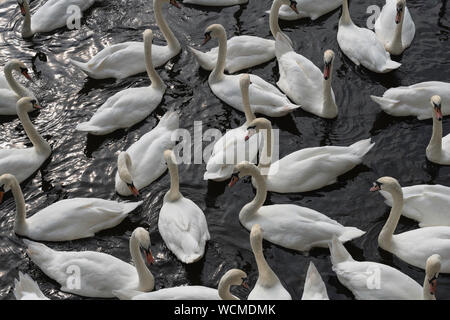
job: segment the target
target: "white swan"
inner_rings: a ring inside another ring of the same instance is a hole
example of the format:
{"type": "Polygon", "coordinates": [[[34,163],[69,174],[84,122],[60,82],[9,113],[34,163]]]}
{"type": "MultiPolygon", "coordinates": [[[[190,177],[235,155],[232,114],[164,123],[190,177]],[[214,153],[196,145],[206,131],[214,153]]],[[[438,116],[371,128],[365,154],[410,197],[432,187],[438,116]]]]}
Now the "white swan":
{"type": "Polygon", "coordinates": [[[242,162],[235,167],[235,172],[229,185],[231,187],[236,183],[239,178],[249,175],[253,177],[255,181],[257,192],[255,198],[249,203],[242,208],[239,214],[239,219],[241,223],[246,229],[250,230],[254,224],[259,224],[264,230],[264,239],[276,244],[290,249],[307,252],[314,247],[322,247],[326,248],[333,235],[337,236],[344,242],[362,236],[365,232],[353,227],[346,227],[317,211],[304,207],[291,204],[263,205],[266,199],[267,192],[265,180],[256,166],[247,162],[242,162]]]}
{"type": "Polygon", "coordinates": [[[308,59],[294,51],[288,40],[283,34],[279,33],[276,38],[276,55],[278,63],[280,76],[277,86],[296,104],[300,105],[302,109],[321,117],[330,119],[336,117],[338,113],[338,108],[336,104],[334,93],[331,87],[332,72],[335,54],[331,49],[324,52],[324,71],[323,75],[318,67],[308,59]]]}
{"type": "Polygon", "coordinates": [[[431,104],[434,112],[433,123],[433,131],[432,136],[426,150],[426,156],[429,161],[443,165],[450,165],[450,134],[444,137],[442,136],[443,134],[442,122],[443,116],[442,117],[441,97],[436,95],[431,98],[431,104]]]}
{"type": "MultiPolygon", "coordinates": [[[[37,100],[32,92],[17,82],[12,73],[14,70],[20,73],[29,80],[31,80],[28,70],[24,63],[16,59],[13,59],[6,64],[4,68],[4,76],[0,74],[0,115],[16,115],[17,113],[16,104],[19,99],[23,97],[31,97],[37,101],[37,100]]],[[[31,112],[35,109],[31,107],[27,109],[27,112],[31,112]]]]}
{"type": "Polygon", "coordinates": [[[288,291],[284,288],[276,274],[273,271],[267,262],[264,256],[262,244],[263,240],[263,230],[259,224],[254,224],[251,229],[250,238],[251,245],[258,269],[258,278],[254,287],[248,296],[247,300],[292,300],[292,298],[288,291]]]}
{"type": "Polygon", "coordinates": [[[450,83],[434,81],[418,83],[410,86],[403,86],[389,89],[380,97],[371,95],[371,99],[379,105],[383,111],[393,116],[415,116],[420,120],[429,119],[433,117],[432,109],[429,108],[429,99],[434,95],[438,95],[442,98],[443,102],[441,106],[443,115],[450,115],[450,83]]]}
{"type": "Polygon", "coordinates": [[[237,5],[244,4],[248,2],[248,0],[183,0],[183,4],[192,4],[204,6],[232,6],[237,5]]]}
{"type": "Polygon", "coordinates": [[[126,218],[128,214],[139,206],[143,202],[125,203],[120,203],[116,201],[106,200],[95,198],[82,198],[64,199],[51,205],[27,218],[24,198],[19,183],[13,175],[5,174],[0,177],[0,204],[2,199],[4,187],[10,188],[13,194],[16,204],[16,214],[14,228],[16,234],[40,241],[68,241],[83,238],[92,237],[96,232],[116,226],[126,218]]]}
{"type": "Polygon", "coordinates": [[[130,88],[121,91],[115,94],[106,101],[96,112],[88,122],[84,122],[77,125],[76,130],[81,131],[88,132],[95,135],[104,135],[121,128],[128,128],[144,119],[153,112],[160,103],[165,92],[166,86],[155,70],[151,58],[153,34],[151,30],[147,29],[144,34],[145,59],[146,63],[147,73],[151,81],[151,85],[146,87],[130,88]]]}
{"type": "Polygon", "coordinates": [[[439,274],[441,265],[440,260],[440,256],[436,254],[432,255],[427,259],[426,266],[426,273],[423,287],[409,276],[390,266],[379,263],[367,261],[355,261],[340,241],[335,236],[330,244],[331,261],[333,266],[332,269],[336,274],[340,282],[352,292],[356,299],[361,300],[435,300],[436,281],[439,274]]]}
{"type": "Polygon", "coordinates": [[[138,195],[138,191],[151,183],[161,176],[166,171],[167,167],[164,162],[163,155],[164,150],[173,148],[176,142],[172,139],[172,135],[179,127],[179,116],[177,112],[172,111],[168,111],[160,120],[157,126],[131,145],[127,150],[120,153],[118,157],[118,170],[115,177],[115,188],[118,193],[123,196],[138,195]]]}
{"type": "Polygon", "coordinates": [[[165,194],[162,207],[159,214],[158,229],[166,245],[176,256],[181,261],[187,264],[195,262],[202,258],[204,254],[206,242],[210,239],[206,218],[202,210],[190,199],[183,197],[179,190],[179,177],[177,163],[174,153],[169,149],[164,152],[164,159],[169,169],[171,183],[169,191],[165,194]]]}
{"type": "Polygon", "coordinates": [[[258,136],[254,134],[248,143],[245,139],[247,132],[247,125],[256,118],[251,109],[249,99],[249,94],[250,78],[248,74],[242,74],[240,78],[240,87],[242,95],[246,122],[241,126],[227,131],[225,135],[220,138],[214,145],[212,153],[206,165],[206,171],[204,175],[205,180],[223,181],[231,177],[235,164],[236,164],[244,160],[255,163],[257,159],[258,145],[258,136]]]}
{"type": "Polygon", "coordinates": [[[142,255],[141,250],[145,253],[148,264],[153,263],[153,258],[150,247],[151,245],[149,233],[144,229],[139,227],[134,230],[130,238],[130,253],[135,266],[125,262],[111,255],[95,251],[82,251],[78,252],[70,251],[56,251],[42,244],[24,239],[23,241],[27,246],[27,254],[36,265],[48,276],[53,279],[61,285],[61,290],[67,292],[86,297],[111,298],[114,297],[113,290],[128,289],[146,292],[154,289],[154,277],[147,267],[142,255]],[[79,268],[78,271],[80,275],[79,283],[73,280],[73,275],[76,271],[75,267],[79,268]]]}
{"type": "Polygon", "coordinates": [[[232,285],[236,286],[241,285],[248,289],[248,287],[245,281],[247,277],[246,273],[238,269],[231,269],[222,276],[217,289],[215,289],[203,286],[181,286],[161,289],[156,291],[144,293],[130,290],[120,290],[114,291],[115,295],[122,300],[238,300],[240,299],[231,294],[230,289],[232,285]]]}
{"type": "MultiPolygon", "coordinates": [[[[0,175],[7,173],[14,175],[20,183],[21,183],[38,170],[51,153],[51,148],[47,142],[43,139],[34,127],[28,115],[27,111],[33,108],[40,108],[35,99],[28,97],[23,97],[17,103],[17,114],[28,137],[34,146],[30,148],[24,148],[0,149],[0,175]]],[[[4,191],[8,191],[9,187],[6,187],[4,191]]]]}
{"type": "Polygon", "coordinates": [[[402,65],[401,64],[391,60],[389,54],[378,40],[374,32],[366,28],[361,28],[355,25],[351,19],[348,7],[348,0],[343,0],[342,15],[339,21],[337,37],[338,44],[345,55],[354,63],[358,66],[361,65],[374,72],[381,73],[386,73],[398,68],[402,65]]]}
{"type": "MultiPolygon", "coordinates": [[[[402,188],[404,203],[402,213],[402,215],[419,222],[419,227],[440,226],[450,226],[450,213],[448,209],[450,206],[450,187],[439,185],[413,185],[415,186],[404,187],[402,188]]],[[[386,205],[393,206],[393,201],[392,196],[388,193],[383,191],[379,191],[384,196],[386,205]]]]}
{"type": "Polygon", "coordinates": [[[304,286],[304,289],[301,300],[329,300],[326,287],[320,275],[313,262],[311,261],[308,268],[304,286]]]}
{"type": "Polygon", "coordinates": [[[318,189],[337,182],[337,177],[352,169],[362,162],[364,155],[368,153],[374,145],[370,138],[359,141],[347,147],[337,146],[325,146],[321,147],[305,148],[294,152],[273,163],[272,163],[272,129],[270,121],[264,118],[257,118],[249,124],[248,129],[249,129],[248,136],[250,136],[256,131],[268,136],[264,140],[263,148],[260,153],[259,163],[258,166],[266,179],[267,190],[281,193],[298,192],[306,192],[318,189]]]}
{"type": "Polygon", "coordinates": [[[27,0],[18,0],[19,7],[24,18],[22,29],[22,34],[23,38],[27,38],[31,37],[36,33],[45,32],[49,32],[62,27],[65,27],[72,16],[74,12],[69,8],[72,6],[78,7],[81,11],[85,11],[94,4],[95,0],[49,0],[46,2],[31,16],[30,12],[29,1],[27,0]]]}
{"type": "MultiPolygon", "coordinates": [[[[241,36],[235,36],[227,40],[225,37],[227,47],[224,70],[232,73],[264,63],[275,58],[275,41],[254,36],[243,35],[241,36]]],[[[213,70],[217,63],[219,47],[215,47],[207,52],[200,51],[191,47],[188,47],[195,57],[200,66],[206,70],[213,70]]],[[[278,23],[278,12],[281,5],[286,4],[291,7],[288,10],[297,11],[294,0],[274,0],[270,11],[269,26],[274,39],[278,33],[282,33],[278,23]]],[[[204,43],[208,42],[206,38],[204,43]]]]}
{"type": "Polygon", "coordinates": [[[394,235],[395,230],[401,216],[403,205],[403,195],[401,187],[397,180],[391,177],[383,177],[378,179],[370,190],[372,192],[381,190],[390,193],[393,199],[393,205],[388,218],[379,235],[378,239],[378,243],[381,248],[393,254],[402,260],[418,268],[425,269],[427,258],[433,254],[440,254],[442,266],[441,273],[450,273],[450,227],[446,226],[437,226],[420,228],[394,235]]]}
{"type": "MultiPolygon", "coordinates": [[[[102,79],[111,78],[122,79],[146,71],[145,55],[143,42],[130,41],[112,45],[105,48],[98,53],[87,62],[82,62],[71,59],[71,63],[83,71],[90,77],[96,79],[102,79]]],[[[165,64],[168,60],[177,55],[181,50],[180,44],[169,27],[162,14],[162,4],[166,2],[180,8],[176,0],[153,0],[153,8],[156,22],[167,42],[167,46],[152,45],[152,59],[154,67],[159,67],[165,64]]]]}
{"type": "Polygon", "coordinates": [[[19,280],[15,279],[15,283],[14,294],[16,300],[51,300],[45,296],[40,289],[38,285],[28,274],[24,274],[19,271],[19,280]]]}
{"type": "Polygon", "coordinates": [[[406,4],[406,0],[386,0],[386,3],[383,8],[375,23],[375,32],[378,39],[385,47],[387,51],[394,55],[400,55],[404,50],[410,46],[415,34],[415,25],[412,19],[406,4]]]}
{"type": "MultiPolygon", "coordinates": [[[[315,20],[321,16],[326,14],[338,8],[342,5],[342,0],[294,0],[297,4],[298,12],[293,12],[290,7],[286,5],[282,5],[279,11],[279,19],[286,20],[290,21],[308,17],[312,20],[315,20]]],[[[265,11],[268,13],[271,11],[265,11]]]]}
{"type": "MultiPolygon", "coordinates": [[[[205,42],[212,38],[218,38],[219,44],[219,48],[217,64],[207,80],[211,89],[216,96],[227,104],[240,111],[244,111],[243,107],[242,94],[240,88],[240,75],[225,75],[224,71],[227,48],[226,33],[222,25],[218,24],[213,24],[208,27],[205,32],[205,42]]],[[[250,103],[253,112],[275,117],[283,116],[300,107],[291,103],[286,96],[275,87],[258,76],[250,74],[251,83],[249,90],[250,103]]]]}

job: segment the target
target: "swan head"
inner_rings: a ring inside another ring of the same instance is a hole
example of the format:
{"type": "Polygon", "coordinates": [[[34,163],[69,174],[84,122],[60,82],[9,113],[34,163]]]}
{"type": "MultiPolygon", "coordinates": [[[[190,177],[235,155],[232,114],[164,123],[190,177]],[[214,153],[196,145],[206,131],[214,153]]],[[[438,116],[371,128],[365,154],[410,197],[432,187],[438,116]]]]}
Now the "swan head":
{"type": "Polygon", "coordinates": [[[260,175],[260,172],[257,166],[247,161],[243,161],[235,166],[234,169],[231,179],[229,183],[229,187],[233,187],[239,180],[239,179],[249,175],[252,176],[260,175]]]}
{"type": "Polygon", "coordinates": [[[221,279],[218,286],[220,288],[230,286],[242,286],[247,289],[248,289],[248,285],[246,281],[247,279],[247,274],[243,271],[239,269],[231,269],[224,274],[221,279]]]}
{"type": "Polygon", "coordinates": [[[406,6],[406,1],[404,0],[397,0],[396,9],[396,14],[395,23],[398,24],[400,23],[404,13],[406,6]]]}
{"type": "Polygon", "coordinates": [[[143,34],[143,38],[145,43],[146,41],[152,43],[153,39],[153,33],[151,29],[146,29],[143,34]]]}
{"type": "Polygon", "coordinates": [[[263,235],[263,230],[259,224],[254,224],[251,229],[250,236],[250,241],[253,248],[253,244],[258,244],[262,243],[263,235]]]}
{"type": "Polygon", "coordinates": [[[12,184],[15,182],[18,184],[17,180],[14,175],[8,174],[4,174],[0,176],[0,204],[2,203],[5,192],[10,189],[12,184]]]}
{"type": "Polygon", "coordinates": [[[247,134],[245,138],[246,141],[252,137],[253,135],[258,133],[262,130],[271,130],[272,128],[271,123],[268,119],[264,118],[256,118],[248,124],[247,129],[247,134]]]}
{"type": "Polygon", "coordinates": [[[426,278],[430,285],[430,293],[431,295],[435,295],[436,290],[437,286],[437,279],[439,275],[441,267],[441,259],[440,255],[436,254],[434,254],[427,259],[426,264],[426,278]]]}
{"type": "Polygon", "coordinates": [[[372,187],[370,190],[371,192],[380,191],[380,190],[388,192],[392,194],[392,193],[402,191],[399,183],[395,178],[389,177],[382,177],[380,178],[374,182],[372,187]]]}
{"type": "Polygon", "coordinates": [[[251,83],[250,76],[247,74],[242,74],[240,78],[240,85],[241,91],[245,91],[242,89],[248,89],[251,83]]]}
{"type": "Polygon", "coordinates": [[[224,28],[221,24],[213,24],[209,26],[208,26],[205,31],[205,37],[203,42],[202,45],[206,44],[207,42],[213,38],[217,38],[224,34],[226,35],[226,32],[224,28]]]}
{"type": "Polygon", "coordinates": [[[148,264],[153,264],[154,260],[151,249],[151,243],[150,236],[148,231],[141,227],[137,227],[133,232],[131,237],[137,240],[141,250],[143,251],[146,258],[148,264]]]}
{"type": "Polygon", "coordinates": [[[438,121],[442,121],[443,117],[441,106],[441,97],[437,95],[436,95],[431,98],[431,104],[433,108],[435,116],[438,121]]]}
{"type": "Polygon", "coordinates": [[[19,99],[16,104],[16,108],[18,112],[24,111],[27,112],[27,113],[32,111],[35,110],[41,109],[42,108],[38,105],[37,100],[31,97],[24,97],[20,99],[19,99]]]}
{"type": "Polygon", "coordinates": [[[127,186],[135,197],[139,196],[139,192],[137,188],[136,188],[134,184],[132,175],[130,171],[131,171],[132,163],[131,158],[127,152],[124,151],[119,154],[118,159],[118,173],[120,178],[127,186]]]}
{"type": "Polygon", "coordinates": [[[177,163],[174,152],[171,150],[165,150],[163,156],[165,161],[168,166],[172,165],[176,165],[177,163]]]}
{"type": "Polygon", "coordinates": [[[29,5],[27,0],[17,0],[17,2],[19,6],[22,16],[25,16],[27,12],[26,7],[30,6],[29,5]]]}
{"type": "Polygon", "coordinates": [[[6,69],[14,70],[20,73],[27,79],[31,81],[32,79],[28,72],[28,69],[25,64],[21,61],[17,59],[12,59],[12,60],[8,62],[5,66],[5,70],[6,69]]]}
{"type": "Polygon", "coordinates": [[[297,8],[297,4],[296,0],[284,0],[283,3],[284,4],[288,6],[297,14],[299,14],[299,12],[297,8]]]}
{"type": "Polygon", "coordinates": [[[168,3],[169,3],[179,9],[181,9],[181,7],[177,1],[175,0],[164,0],[168,3]]]}
{"type": "Polygon", "coordinates": [[[324,79],[327,80],[331,77],[331,73],[335,55],[334,51],[330,50],[326,50],[324,54],[324,79]]]}

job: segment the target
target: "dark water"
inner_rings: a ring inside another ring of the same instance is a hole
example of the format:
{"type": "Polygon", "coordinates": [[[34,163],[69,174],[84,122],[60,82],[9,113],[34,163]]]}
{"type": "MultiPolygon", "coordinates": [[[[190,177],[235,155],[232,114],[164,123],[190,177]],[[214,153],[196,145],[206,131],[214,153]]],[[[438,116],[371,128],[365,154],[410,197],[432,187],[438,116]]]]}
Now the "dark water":
{"type": "MultiPolygon", "coordinates": [[[[30,41],[22,40],[20,33],[21,17],[15,0],[2,0],[0,7],[0,67],[13,58],[22,59],[28,66],[36,52],[44,52],[49,62],[36,64],[42,76],[31,86],[45,108],[31,116],[33,122],[51,145],[53,150],[51,157],[36,174],[22,185],[28,212],[32,214],[54,202],[65,198],[84,197],[119,198],[114,189],[117,152],[125,149],[156,125],[158,116],[173,107],[181,112],[181,126],[193,132],[193,121],[204,121],[204,129],[217,128],[222,131],[242,124],[245,116],[219,101],[210,91],[207,81],[208,73],[198,68],[194,58],[186,49],[187,45],[197,46],[202,42],[204,29],[211,23],[223,23],[229,36],[246,34],[271,38],[265,11],[271,7],[271,0],[252,0],[246,5],[223,8],[208,8],[182,5],[182,10],[165,6],[164,14],[183,48],[181,53],[158,71],[168,87],[161,104],[150,117],[126,131],[120,131],[104,137],[87,136],[74,130],[77,123],[88,120],[94,112],[108,97],[125,88],[150,84],[145,73],[122,80],[91,80],[68,63],[70,57],[86,60],[106,45],[131,40],[141,41],[143,31],[148,27],[156,31],[155,43],[164,43],[154,20],[151,1],[100,0],[83,15],[81,30],[60,29],[50,34],[39,34],[30,41]]],[[[403,186],[426,183],[450,185],[450,168],[434,165],[426,160],[425,152],[432,130],[431,120],[420,122],[413,118],[396,118],[386,115],[369,98],[370,94],[381,95],[387,88],[431,80],[448,81],[449,20],[446,0],[408,0],[408,5],[416,25],[416,36],[411,48],[398,58],[403,64],[399,70],[385,75],[378,75],[353,65],[338,48],[336,37],[340,8],[313,22],[308,19],[291,22],[280,22],[282,28],[294,41],[296,50],[322,67],[324,50],[333,49],[336,53],[333,87],[340,108],[338,118],[331,121],[316,117],[299,110],[283,118],[271,119],[275,128],[280,128],[280,157],[302,148],[329,145],[347,145],[364,138],[372,137],[376,144],[363,163],[339,179],[335,185],[307,194],[269,194],[267,204],[293,203],[310,207],[324,213],[343,224],[366,230],[366,235],[346,245],[355,259],[382,262],[397,268],[422,284],[425,273],[378,249],[376,240],[389,212],[380,195],[368,192],[372,181],[383,175],[395,176],[403,186]]],[[[150,230],[156,262],[151,268],[156,280],[156,289],[186,284],[216,287],[222,274],[230,268],[240,268],[248,273],[250,288],[257,280],[257,270],[249,242],[249,232],[239,224],[238,214],[243,205],[253,198],[254,192],[248,178],[230,190],[225,183],[206,182],[202,179],[205,169],[204,165],[180,165],[181,192],[204,209],[212,239],[208,244],[204,259],[193,265],[183,265],[166,248],[157,230],[157,220],[163,197],[169,186],[168,173],[142,191],[143,206],[116,228],[99,233],[96,237],[84,240],[51,244],[52,248],[60,250],[95,250],[105,252],[129,262],[128,239],[133,229],[141,225],[150,230]]],[[[80,297],[60,292],[58,284],[47,277],[26,257],[22,241],[13,232],[15,205],[11,195],[7,195],[0,208],[0,298],[12,299],[13,284],[19,270],[30,274],[39,284],[45,294],[53,299],[76,299],[80,297]]],[[[332,270],[328,250],[312,250],[309,257],[265,242],[265,257],[295,300],[301,298],[308,261],[313,261],[322,275],[331,299],[352,299],[352,294],[340,284],[332,270]]],[[[0,147],[29,142],[18,120],[11,117],[0,117],[0,147]]],[[[368,15],[365,11],[370,4],[383,5],[383,0],[353,0],[350,4],[351,17],[359,26],[365,26],[368,15]]],[[[277,64],[275,60],[248,70],[275,84],[278,76],[277,64]]],[[[439,299],[450,299],[450,275],[440,275],[437,295],[439,299]]],[[[402,217],[396,232],[401,232],[417,228],[417,223],[402,217]]],[[[235,287],[234,293],[245,299],[248,291],[235,287]]],[[[30,6],[36,8],[43,4],[45,0],[34,0],[30,6]]],[[[450,121],[444,118],[444,134],[448,132],[450,121]]],[[[217,45],[213,40],[206,48],[217,45]]]]}

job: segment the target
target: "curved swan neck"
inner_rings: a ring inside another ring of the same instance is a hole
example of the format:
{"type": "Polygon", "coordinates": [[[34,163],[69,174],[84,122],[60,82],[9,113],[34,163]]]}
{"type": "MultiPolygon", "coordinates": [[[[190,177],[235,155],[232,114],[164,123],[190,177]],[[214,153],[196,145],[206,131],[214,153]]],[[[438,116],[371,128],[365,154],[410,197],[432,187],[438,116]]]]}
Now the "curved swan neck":
{"type": "Polygon", "coordinates": [[[390,191],[393,199],[393,204],[388,218],[380,233],[378,240],[380,246],[384,249],[389,246],[398,223],[401,216],[402,211],[403,207],[403,193],[401,188],[390,191]]]}
{"type": "Polygon", "coordinates": [[[148,75],[151,81],[151,87],[157,89],[163,89],[165,85],[159,75],[156,71],[153,64],[152,57],[152,36],[146,36],[144,40],[144,48],[145,54],[146,70],[148,75]]]}
{"type": "Polygon", "coordinates": [[[23,233],[27,226],[26,221],[26,210],[24,197],[22,191],[18,182],[16,178],[8,178],[8,182],[15,201],[16,207],[16,215],[14,225],[14,231],[17,233],[23,233]]]}
{"type": "Polygon", "coordinates": [[[224,75],[224,71],[226,63],[227,47],[227,41],[226,34],[224,30],[221,30],[218,37],[219,46],[217,62],[216,65],[211,74],[210,77],[211,80],[220,80],[222,79],[224,75]]]}
{"type": "Polygon", "coordinates": [[[178,168],[176,164],[171,162],[168,162],[168,167],[171,181],[170,188],[166,196],[168,201],[175,201],[182,197],[181,193],[179,191],[179,175],[178,168]]]}
{"type": "Polygon", "coordinates": [[[265,180],[259,172],[255,171],[250,174],[254,179],[255,186],[257,191],[255,196],[253,200],[249,203],[244,206],[239,214],[240,220],[244,221],[252,215],[254,214],[261,208],[265,201],[267,196],[267,188],[265,180]]]}
{"type": "Polygon", "coordinates": [[[332,82],[332,78],[333,64],[331,67],[329,76],[327,80],[323,79],[323,109],[322,111],[323,115],[327,115],[331,117],[335,116],[338,112],[338,109],[332,94],[332,88],[331,84],[332,82]]]}
{"type": "Polygon", "coordinates": [[[348,0],[343,0],[342,9],[342,14],[339,23],[342,24],[353,24],[353,22],[351,19],[349,11],[348,0]]]}
{"type": "Polygon", "coordinates": [[[276,35],[281,31],[278,20],[279,18],[279,11],[282,4],[281,0],[274,0],[271,7],[269,17],[269,22],[270,30],[274,39],[276,39],[276,35]]]}
{"type": "Polygon", "coordinates": [[[30,9],[29,5],[28,0],[24,0],[23,4],[25,11],[24,21],[22,27],[22,37],[27,38],[28,38],[34,35],[31,29],[31,18],[30,9]]]}
{"type": "Polygon", "coordinates": [[[17,82],[12,73],[14,69],[14,63],[9,63],[5,65],[4,72],[5,77],[11,90],[15,92],[19,97],[23,97],[28,95],[27,91],[21,84],[17,82]]]}
{"type": "Polygon", "coordinates": [[[154,278],[152,274],[145,264],[144,260],[140,251],[140,246],[138,241],[133,233],[130,239],[130,253],[138,275],[139,280],[139,284],[138,291],[151,291],[154,287],[154,278]]]}
{"type": "Polygon", "coordinates": [[[163,3],[162,0],[153,0],[153,4],[154,12],[156,23],[160,29],[163,34],[163,35],[167,42],[169,48],[174,51],[179,51],[181,48],[180,44],[177,38],[176,38],[171,30],[168,25],[162,13],[162,7],[163,3]]]}
{"type": "Polygon", "coordinates": [[[432,136],[428,145],[427,150],[432,158],[439,158],[442,152],[442,136],[443,132],[442,121],[437,120],[435,116],[433,116],[433,131],[432,136]]]}
{"type": "Polygon", "coordinates": [[[18,116],[28,137],[32,143],[34,147],[38,153],[51,153],[51,149],[48,143],[41,136],[37,131],[33,125],[31,121],[27,112],[22,108],[18,107],[18,116]]]}
{"type": "Polygon", "coordinates": [[[248,124],[249,123],[255,119],[255,116],[251,109],[251,107],[249,97],[249,87],[247,86],[243,86],[241,89],[242,93],[243,103],[243,107],[246,119],[246,123],[248,124]]]}
{"type": "Polygon", "coordinates": [[[263,286],[268,287],[275,285],[278,280],[278,278],[268,264],[265,258],[263,253],[262,242],[262,238],[257,237],[253,237],[251,240],[251,244],[252,248],[256,261],[259,275],[257,280],[258,284],[263,286]]]}
{"type": "Polygon", "coordinates": [[[230,290],[231,284],[231,280],[233,280],[229,277],[223,279],[219,282],[218,291],[219,297],[223,300],[240,300],[231,294],[230,290]]]}

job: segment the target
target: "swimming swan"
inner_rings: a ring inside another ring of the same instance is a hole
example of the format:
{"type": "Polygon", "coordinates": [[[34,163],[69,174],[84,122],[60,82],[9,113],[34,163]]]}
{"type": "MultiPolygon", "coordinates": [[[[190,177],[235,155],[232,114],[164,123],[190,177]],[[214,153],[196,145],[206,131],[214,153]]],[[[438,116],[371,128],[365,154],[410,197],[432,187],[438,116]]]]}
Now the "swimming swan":
{"type": "Polygon", "coordinates": [[[433,133],[430,141],[427,147],[426,152],[427,159],[432,162],[437,163],[443,165],[450,165],[450,134],[442,138],[443,132],[442,123],[443,115],[442,117],[441,97],[436,95],[431,98],[431,104],[434,112],[433,123],[433,133]]]}

